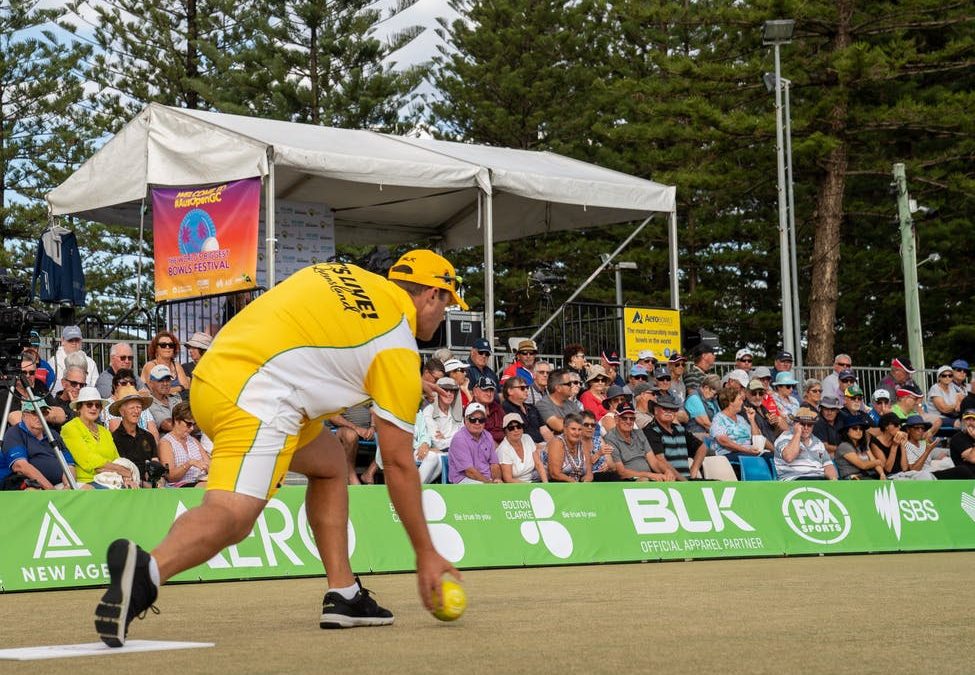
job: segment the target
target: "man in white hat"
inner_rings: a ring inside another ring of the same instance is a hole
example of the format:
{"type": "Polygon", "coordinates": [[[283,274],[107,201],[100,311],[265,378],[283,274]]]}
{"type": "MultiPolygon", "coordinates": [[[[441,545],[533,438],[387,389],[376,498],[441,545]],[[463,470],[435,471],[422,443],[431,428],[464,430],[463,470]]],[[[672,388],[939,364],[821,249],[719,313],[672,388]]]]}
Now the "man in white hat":
{"type": "Polygon", "coordinates": [[[502,483],[501,470],[495,450],[496,446],[491,436],[485,429],[488,412],[482,403],[472,402],[464,409],[464,427],[457,432],[452,440],[448,450],[449,466],[449,483],[473,484],[502,483]]]}
{"type": "Polygon", "coordinates": [[[393,613],[379,606],[354,575],[348,557],[348,465],[341,445],[323,425],[324,418],[371,398],[388,493],[416,553],[418,591],[423,605],[432,611],[445,573],[460,577],[455,567],[435,550],[427,527],[412,447],[413,426],[423,392],[417,339],[432,339],[450,304],[468,308],[459,294],[459,280],[451,263],[431,250],[405,252],[384,277],[342,262],[315,264],[295,273],[248,304],[225,326],[195,369],[191,400],[194,421],[214,443],[204,502],[178,517],[164,541],[149,554],[130,540],[118,539],[109,546],[107,561],[111,582],[96,609],[95,627],[102,641],[115,648],[124,645],[130,621],[154,605],[160,585],[172,576],[209,560],[219,551],[246,538],[289,469],[307,476],[306,514],[329,579],[319,623],[321,628],[392,625],[393,613]]]}

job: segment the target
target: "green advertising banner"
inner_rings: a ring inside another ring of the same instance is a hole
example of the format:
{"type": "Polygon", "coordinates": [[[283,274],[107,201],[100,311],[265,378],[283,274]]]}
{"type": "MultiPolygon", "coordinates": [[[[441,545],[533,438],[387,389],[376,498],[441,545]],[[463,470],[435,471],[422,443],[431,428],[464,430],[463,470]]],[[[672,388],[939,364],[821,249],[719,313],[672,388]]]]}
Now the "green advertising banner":
{"type": "MultiPolygon", "coordinates": [[[[431,536],[439,552],[460,568],[552,565],[676,559],[927,550],[975,549],[975,481],[821,482],[778,483],[671,483],[521,484],[473,486],[425,486],[422,502],[431,536]]],[[[199,503],[204,493],[196,490],[141,490],[129,491],[0,493],[0,509],[5,516],[0,524],[0,590],[9,591],[92,586],[107,583],[103,552],[114,538],[130,537],[148,549],[161,540],[176,517],[199,503]]],[[[285,487],[273,498],[245,540],[222,551],[204,564],[175,577],[175,582],[319,575],[323,572],[304,506],[304,487],[285,487]]],[[[360,573],[412,570],[412,549],[384,488],[350,487],[349,547],[353,568],[360,573]]]]}

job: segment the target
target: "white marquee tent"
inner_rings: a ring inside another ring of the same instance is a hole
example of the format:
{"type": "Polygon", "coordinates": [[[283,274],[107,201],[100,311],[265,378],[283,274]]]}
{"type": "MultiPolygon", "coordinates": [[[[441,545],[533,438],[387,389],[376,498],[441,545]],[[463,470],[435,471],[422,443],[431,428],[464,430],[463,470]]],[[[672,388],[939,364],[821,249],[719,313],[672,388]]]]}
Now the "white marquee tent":
{"type": "Polygon", "coordinates": [[[414,242],[442,249],[485,244],[485,331],[493,339],[493,242],[528,237],[542,233],[649,219],[656,213],[669,214],[672,307],[677,308],[676,189],[554,154],[422,139],[183,109],[151,104],[125,126],[68,179],[46,196],[52,216],[70,215],[105,223],[139,226],[141,207],[150,187],[207,184],[258,176],[264,179],[267,215],[267,255],[269,284],[274,281],[274,237],[273,202],[275,198],[327,203],[335,211],[336,241],[361,244],[414,242]]]}

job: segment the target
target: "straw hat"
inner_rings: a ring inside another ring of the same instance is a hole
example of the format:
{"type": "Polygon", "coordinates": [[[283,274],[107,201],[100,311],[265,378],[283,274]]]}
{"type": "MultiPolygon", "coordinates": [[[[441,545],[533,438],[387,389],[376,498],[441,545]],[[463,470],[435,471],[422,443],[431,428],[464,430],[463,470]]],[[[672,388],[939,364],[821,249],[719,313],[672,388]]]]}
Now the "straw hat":
{"type": "Polygon", "coordinates": [[[140,401],[144,409],[148,409],[152,402],[152,398],[148,396],[142,396],[133,386],[125,386],[119,389],[118,398],[110,405],[108,410],[111,415],[116,417],[120,416],[120,407],[127,402],[135,400],[140,401]]]}

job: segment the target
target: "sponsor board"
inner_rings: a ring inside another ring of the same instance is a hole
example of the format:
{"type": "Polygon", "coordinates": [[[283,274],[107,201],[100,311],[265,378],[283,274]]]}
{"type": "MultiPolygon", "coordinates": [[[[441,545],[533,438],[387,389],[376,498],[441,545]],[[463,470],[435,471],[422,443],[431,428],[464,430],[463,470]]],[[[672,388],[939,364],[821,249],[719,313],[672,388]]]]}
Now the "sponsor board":
{"type": "MultiPolygon", "coordinates": [[[[427,486],[423,492],[423,510],[434,545],[441,554],[460,568],[572,564],[603,562],[877,551],[975,549],[975,481],[851,482],[836,483],[626,483],[469,486],[427,486]]],[[[131,537],[148,549],[160,541],[178,516],[201,501],[202,490],[141,490],[131,491],[0,493],[0,509],[13,516],[0,520],[0,588],[7,591],[103,585],[107,578],[103,552],[115,537],[131,537]]],[[[202,564],[175,577],[176,581],[215,580],[321,575],[323,571],[304,503],[304,487],[285,487],[270,501],[248,537],[202,564]]],[[[350,487],[349,554],[356,572],[412,570],[415,556],[384,487],[350,487]]]]}

